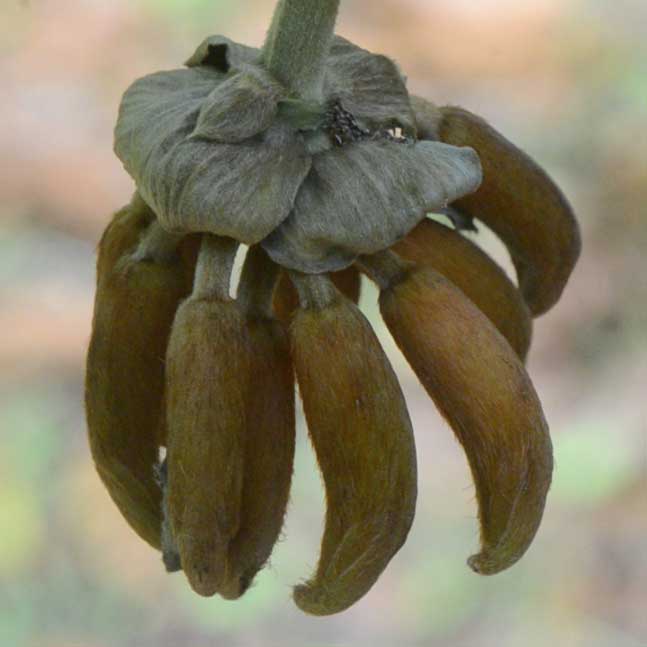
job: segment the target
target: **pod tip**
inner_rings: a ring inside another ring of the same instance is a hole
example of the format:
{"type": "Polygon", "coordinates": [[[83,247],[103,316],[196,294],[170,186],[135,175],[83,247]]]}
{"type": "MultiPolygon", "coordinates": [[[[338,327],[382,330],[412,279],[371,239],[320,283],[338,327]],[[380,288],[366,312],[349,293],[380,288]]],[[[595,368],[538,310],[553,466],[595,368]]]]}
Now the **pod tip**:
{"type": "Polygon", "coordinates": [[[334,614],[344,610],[346,606],[341,606],[333,600],[331,594],[320,586],[313,586],[309,584],[302,584],[294,587],[293,592],[293,599],[298,608],[309,615],[318,616],[326,616],[334,614]]]}
{"type": "Polygon", "coordinates": [[[517,562],[523,553],[519,553],[503,554],[503,551],[499,551],[486,548],[479,553],[471,556],[467,561],[468,566],[477,574],[486,576],[498,574],[510,567],[517,562]]]}
{"type": "Polygon", "coordinates": [[[198,594],[204,597],[211,597],[219,592],[225,578],[226,562],[226,548],[212,545],[206,545],[202,543],[178,538],[182,566],[192,589],[198,594]]]}

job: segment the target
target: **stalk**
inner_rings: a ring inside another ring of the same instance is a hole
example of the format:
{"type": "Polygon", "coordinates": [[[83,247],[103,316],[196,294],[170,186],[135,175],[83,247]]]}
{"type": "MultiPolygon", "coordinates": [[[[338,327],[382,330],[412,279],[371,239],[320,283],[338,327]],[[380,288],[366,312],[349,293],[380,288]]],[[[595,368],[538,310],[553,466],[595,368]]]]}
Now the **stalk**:
{"type": "Polygon", "coordinates": [[[238,242],[230,238],[216,236],[209,234],[204,233],[196,267],[193,291],[193,297],[200,298],[215,298],[225,301],[229,301],[230,280],[236,253],[239,246],[238,242]]]}
{"type": "Polygon", "coordinates": [[[297,97],[305,101],[321,101],[322,95],[325,63],[334,33],[334,27],[341,0],[279,0],[263,50],[264,61],[269,71],[279,80],[297,97]]]}
{"type": "Polygon", "coordinates": [[[322,309],[328,307],[338,299],[339,293],[335,286],[327,274],[304,274],[294,271],[289,273],[291,279],[299,295],[299,299],[300,307],[304,309],[322,309]]]}

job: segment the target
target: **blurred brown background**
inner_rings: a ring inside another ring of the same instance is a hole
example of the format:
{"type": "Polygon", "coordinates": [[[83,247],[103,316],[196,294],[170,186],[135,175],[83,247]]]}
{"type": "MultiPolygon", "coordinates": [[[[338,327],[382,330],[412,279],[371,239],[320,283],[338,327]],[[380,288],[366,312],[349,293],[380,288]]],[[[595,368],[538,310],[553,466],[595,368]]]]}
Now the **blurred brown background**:
{"type": "MultiPolygon", "coordinates": [[[[191,593],[181,576],[165,576],[158,555],[141,543],[120,518],[94,472],[86,442],[82,405],[82,372],[91,319],[95,244],[112,211],[128,200],[134,186],[112,153],[112,129],[121,93],[138,75],[178,66],[208,33],[223,33],[249,44],[260,44],[273,7],[272,0],[3,0],[0,14],[0,644],[9,647],[172,647],[186,645],[343,647],[422,646],[483,647],[636,647],[647,644],[647,344],[645,340],[647,312],[647,4],[642,0],[480,0],[432,0],[344,1],[338,31],[366,48],[395,57],[407,73],[411,89],[439,102],[459,104],[479,113],[540,161],[556,178],[574,204],[583,229],[584,254],[560,305],[537,323],[529,367],[551,424],[556,453],[556,474],[543,527],[523,562],[495,578],[481,578],[469,572],[464,560],[477,546],[474,494],[463,453],[384,332],[380,333],[401,377],[417,432],[421,494],[411,537],[374,589],[350,611],[329,619],[302,616],[290,601],[290,586],[308,575],[316,560],[324,512],[320,482],[301,422],[295,484],[285,535],[267,569],[242,601],[201,600],[191,593]]],[[[477,239],[509,266],[499,243],[483,229],[477,239]]],[[[362,302],[378,328],[373,292],[367,289],[362,302]]]]}

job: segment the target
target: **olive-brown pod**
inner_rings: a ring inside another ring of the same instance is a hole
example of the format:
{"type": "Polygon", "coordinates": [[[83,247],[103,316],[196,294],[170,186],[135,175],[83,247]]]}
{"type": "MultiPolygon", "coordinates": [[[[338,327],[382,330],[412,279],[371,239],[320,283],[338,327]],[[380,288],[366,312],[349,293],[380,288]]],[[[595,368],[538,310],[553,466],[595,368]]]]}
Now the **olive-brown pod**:
{"type": "Polygon", "coordinates": [[[97,267],[97,283],[92,332],[87,358],[85,381],[85,399],[90,448],[99,474],[122,514],[137,533],[155,548],[160,548],[161,494],[154,473],[163,426],[164,357],[172,323],[178,304],[187,295],[186,276],[178,257],[174,252],[172,239],[168,248],[154,248],[139,254],[143,238],[152,233],[164,237],[163,232],[155,232],[154,215],[137,195],[131,204],[116,214],[100,240],[97,267]]]}
{"type": "Polygon", "coordinates": [[[177,547],[182,567],[193,589],[201,595],[210,596],[218,592],[225,580],[229,544],[239,529],[250,378],[250,346],[245,317],[238,305],[227,295],[230,267],[237,245],[206,234],[203,238],[193,295],[180,306],[175,319],[167,352],[166,397],[168,433],[168,511],[170,531],[177,547]]]}
{"type": "MultiPolygon", "coordinates": [[[[415,449],[410,420],[398,381],[369,324],[353,303],[338,294],[322,305],[304,303],[294,315],[290,330],[294,362],[310,435],[324,479],[327,507],[325,528],[317,570],[309,582],[295,588],[294,600],[302,610],[317,615],[337,613],[349,607],[368,591],[405,540],[413,520],[417,490],[415,449]]],[[[317,276],[301,280],[312,282],[326,280],[317,276]]]]}
{"type": "Polygon", "coordinates": [[[381,312],[395,340],[429,394],[456,434],[466,453],[475,482],[481,526],[481,553],[470,558],[470,565],[477,573],[492,574],[507,568],[519,559],[527,549],[539,527],[552,474],[552,449],[547,426],[538,397],[523,366],[509,345],[480,310],[452,284],[430,268],[415,268],[406,270],[384,285],[380,298],[381,312]]]}
{"type": "Polygon", "coordinates": [[[477,150],[483,169],[483,182],[478,190],[457,200],[453,206],[467,215],[482,221],[494,231],[507,246],[518,275],[520,289],[530,309],[535,316],[543,314],[557,302],[572,272],[580,253],[581,243],[579,229],[571,207],[561,191],[544,170],[525,153],[511,143],[481,118],[463,109],[455,107],[443,107],[438,125],[438,136],[441,141],[458,146],[469,146],[477,150]]]}
{"type": "Polygon", "coordinates": [[[272,293],[279,269],[258,245],[248,251],[238,292],[238,302],[245,315],[250,353],[250,369],[253,376],[246,416],[248,423],[245,440],[242,497],[239,530],[229,546],[227,580],[219,591],[223,596],[231,599],[239,597],[246,591],[256,574],[266,563],[281,532],[288,502],[293,468],[295,444],[295,385],[287,332],[282,323],[275,319],[272,313],[272,293]]]}

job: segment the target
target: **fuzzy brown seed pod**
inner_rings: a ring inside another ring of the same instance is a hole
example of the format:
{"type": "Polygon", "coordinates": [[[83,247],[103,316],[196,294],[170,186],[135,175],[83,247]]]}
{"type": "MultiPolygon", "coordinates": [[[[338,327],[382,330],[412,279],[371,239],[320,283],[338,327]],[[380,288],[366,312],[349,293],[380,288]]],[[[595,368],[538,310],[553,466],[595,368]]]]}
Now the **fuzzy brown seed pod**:
{"type": "Polygon", "coordinates": [[[209,596],[217,593],[224,580],[229,543],[239,530],[250,370],[250,348],[245,319],[236,303],[213,296],[194,295],[178,309],[168,348],[166,391],[168,431],[168,511],[171,530],[179,552],[183,569],[193,589],[201,595],[209,596]]]}
{"type": "Polygon", "coordinates": [[[579,229],[570,205],[560,190],[541,167],[479,117],[461,108],[443,107],[437,133],[441,141],[458,146],[471,146],[478,152],[483,169],[483,182],[477,191],[456,201],[453,206],[470,216],[479,219],[495,231],[508,248],[517,271],[521,291],[531,311],[536,316],[546,312],[558,301],[579,256],[581,245],[579,229]]]}
{"type": "MultiPolygon", "coordinates": [[[[299,304],[298,295],[289,277],[286,273],[282,273],[274,293],[274,299],[273,306],[277,317],[284,322],[289,322],[299,304]]],[[[361,277],[356,267],[352,266],[338,272],[331,273],[330,277],[337,288],[349,299],[357,304],[360,298],[361,286],[361,277]]]]}
{"type": "Polygon", "coordinates": [[[316,615],[326,615],[342,611],[359,599],[368,591],[405,540],[413,520],[416,496],[416,465],[414,439],[406,406],[398,381],[369,324],[353,304],[339,295],[329,305],[298,310],[294,316],[290,331],[294,362],[310,434],[324,479],[327,503],[326,523],[317,570],[310,581],[294,588],[295,603],[305,612],[316,615]]]}
{"type": "Polygon", "coordinates": [[[180,554],[182,566],[193,589],[201,595],[214,595],[224,580],[228,545],[239,530],[249,380],[250,376],[249,343],[244,318],[236,303],[215,298],[197,298],[193,296],[178,309],[169,344],[167,358],[166,400],[168,427],[168,503],[171,529],[180,554]]]}
{"type": "Polygon", "coordinates": [[[163,419],[164,357],[173,319],[179,303],[187,294],[186,277],[178,257],[171,253],[160,259],[135,257],[139,242],[154,224],[154,215],[137,196],[133,203],[116,214],[100,241],[97,268],[97,283],[92,334],[87,359],[85,382],[86,413],[91,451],[98,471],[111,496],[128,522],[139,535],[156,548],[160,548],[161,492],[154,476],[154,467],[158,460],[159,437],[163,435],[163,419]]]}
{"type": "Polygon", "coordinates": [[[281,323],[272,315],[272,297],[279,271],[260,246],[253,246],[247,253],[238,288],[237,303],[245,314],[249,340],[252,381],[247,406],[247,427],[244,451],[244,474],[239,531],[230,544],[226,579],[219,591],[224,598],[235,599],[244,594],[256,574],[263,566],[269,557],[281,531],[288,502],[293,467],[295,444],[295,385],[287,332],[281,323]]]}
{"type": "Polygon", "coordinates": [[[508,341],[522,361],[527,357],[532,335],[532,317],[519,291],[499,266],[476,245],[456,231],[431,220],[424,220],[405,238],[396,244],[392,249],[406,260],[429,266],[444,276],[463,292],[490,320],[508,341]]]}
{"type": "Polygon", "coordinates": [[[540,524],[552,472],[552,448],[541,405],[529,377],[509,345],[477,307],[447,280],[429,268],[419,268],[406,273],[383,290],[380,297],[381,311],[392,335],[436,405],[454,430],[467,455],[475,482],[481,528],[482,552],[470,558],[469,565],[481,574],[493,574],[510,566],[520,558],[529,546],[540,524]]]}
{"type": "Polygon", "coordinates": [[[244,476],[239,530],[229,546],[227,580],[219,591],[225,598],[234,599],[244,594],[255,576],[268,559],[281,531],[288,502],[293,466],[295,443],[294,375],[291,362],[287,334],[280,322],[268,318],[248,316],[247,331],[250,339],[251,369],[254,378],[246,414],[248,422],[244,454],[244,476]]]}

